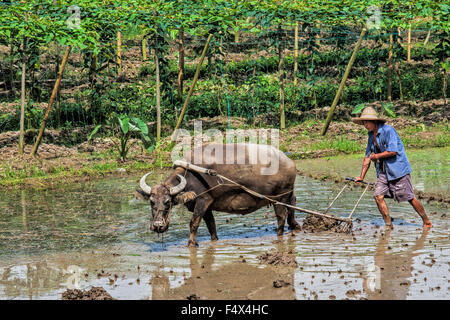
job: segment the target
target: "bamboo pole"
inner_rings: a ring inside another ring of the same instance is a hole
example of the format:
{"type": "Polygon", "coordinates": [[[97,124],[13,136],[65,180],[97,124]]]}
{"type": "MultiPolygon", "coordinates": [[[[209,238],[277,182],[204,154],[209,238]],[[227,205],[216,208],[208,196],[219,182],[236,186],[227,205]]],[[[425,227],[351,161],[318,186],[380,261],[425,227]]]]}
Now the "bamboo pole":
{"type": "Polygon", "coordinates": [[[294,40],[294,85],[297,85],[297,80],[298,62],[298,57],[299,53],[298,46],[298,41],[299,39],[298,34],[299,28],[298,23],[296,23],[294,33],[295,31],[294,40]]]}
{"type": "Polygon", "coordinates": [[[363,28],[361,32],[360,37],[355,47],[352,55],[347,66],[343,77],[341,81],[330,109],[326,119],[326,121],[321,133],[321,135],[325,135],[330,124],[332,119],[333,114],[339,100],[347,79],[352,66],[355,60],[360,47],[362,42],[362,40],[366,32],[366,28],[363,28]]]}
{"type": "Polygon", "coordinates": [[[91,90],[92,88],[93,90],[96,79],[97,61],[97,57],[95,53],[91,53],[91,62],[89,70],[89,79],[91,90]]]}
{"type": "Polygon", "coordinates": [[[26,47],[25,38],[23,41],[22,59],[22,63],[21,86],[21,103],[20,124],[19,145],[19,154],[22,156],[24,152],[24,126],[25,110],[25,106],[26,74],[26,60],[25,51],[26,47]]]}
{"type": "Polygon", "coordinates": [[[117,58],[118,72],[118,76],[120,76],[122,72],[122,57],[121,59],[122,54],[121,50],[122,44],[122,40],[121,33],[119,30],[117,33],[117,58]]]}
{"type": "Polygon", "coordinates": [[[176,125],[174,129],[174,133],[179,128],[183,119],[189,102],[195,87],[195,85],[198,79],[200,71],[202,65],[208,49],[210,41],[213,35],[211,34],[210,34],[203,49],[200,60],[195,73],[192,84],[190,88],[187,96],[180,114],[177,121],[176,125]]]}
{"type": "Polygon", "coordinates": [[[146,39],[144,35],[142,38],[141,44],[142,48],[142,60],[145,61],[146,61],[147,57],[147,48],[146,39]]]}
{"type": "Polygon", "coordinates": [[[184,55],[184,31],[183,27],[180,27],[179,34],[179,49],[178,47],[179,54],[179,67],[177,80],[178,86],[178,99],[181,104],[183,91],[183,86],[184,66],[185,62],[184,55]]]}
{"type": "Polygon", "coordinates": [[[428,32],[426,38],[424,42],[424,45],[428,45],[427,44],[430,38],[431,34],[431,30],[428,30],[428,32]]]}
{"type": "Polygon", "coordinates": [[[283,61],[283,49],[281,35],[281,27],[279,27],[279,38],[278,49],[279,61],[278,65],[279,77],[280,107],[280,129],[285,129],[285,97],[284,82],[283,61]]]}
{"type": "Polygon", "coordinates": [[[390,103],[392,100],[392,81],[393,61],[393,38],[392,31],[389,37],[390,45],[389,43],[388,63],[388,75],[387,94],[387,99],[390,103]]]}
{"type": "Polygon", "coordinates": [[[68,46],[65,52],[62,60],[57,78],[52,92],[46,112],[38,135],[32,150],[31,155],[35,156],[37,151],[44,132],[46,124],[56,96],[60,85],[64,70],[66,64],[68,59],[69,54],[71,50],[71,46],[68,46]]]}
{"type": "Polygon", "coordinates": [[[410,63],[411,61],[411,27],[410,25],[408,29],[407,42],[407,62],[410,63]]]}
{"type": "Polygon", "coordinates": [[[403,100],[403,91],[401,75],[400,67],[398,66],[398,62],[394,68],[395,71],[397,75],[398,79],[400,95],[400,100],[403,100]]]}
{"type": "Polygon", "coordinates": [[[155,56],[155,62],[156,82],[156,100],[157,120],[157,133],[156,142],[160,141],[161,133],[161,112],[160,91],[160,73],[159,62],[158,49],[156,46],[154,50],[155,56]]]}

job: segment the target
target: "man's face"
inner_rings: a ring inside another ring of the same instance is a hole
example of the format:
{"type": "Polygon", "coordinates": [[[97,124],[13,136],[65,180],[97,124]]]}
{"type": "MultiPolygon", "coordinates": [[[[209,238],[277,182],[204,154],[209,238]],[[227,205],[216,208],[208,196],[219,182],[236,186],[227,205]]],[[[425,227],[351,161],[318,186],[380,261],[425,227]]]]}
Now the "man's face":
{"type": "Polygon", "coordinates": [[[364,123],[363,124],[366,129],[370,132],[373,132],[377,127],[377,122],[375,121],[366,120],[362,122],[364,123]]]}

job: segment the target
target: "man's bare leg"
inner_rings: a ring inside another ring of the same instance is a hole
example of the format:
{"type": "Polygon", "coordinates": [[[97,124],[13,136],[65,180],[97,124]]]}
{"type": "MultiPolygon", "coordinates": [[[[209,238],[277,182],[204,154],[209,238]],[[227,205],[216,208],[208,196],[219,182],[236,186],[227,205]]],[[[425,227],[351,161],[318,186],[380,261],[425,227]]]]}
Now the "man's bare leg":
{"type": "Polygon", "coordinates": [[[423,221],[423,227],[430,228],[433,226],[431,222],[427,216],[424,209],[423,205],[414,197],[413,199],[409,200],[409,202],[413,207],[418,214],[419,214],[423,221]]]}
{"type": "Polygon", "coordinates": [[[379,195],[381,196],[376,196],[374,197],[377,204],[379,210],[385,222],[385,225],[393,229],[393,227],[389,213],[389,211],[385,201],[383,195],[379,195]]]}

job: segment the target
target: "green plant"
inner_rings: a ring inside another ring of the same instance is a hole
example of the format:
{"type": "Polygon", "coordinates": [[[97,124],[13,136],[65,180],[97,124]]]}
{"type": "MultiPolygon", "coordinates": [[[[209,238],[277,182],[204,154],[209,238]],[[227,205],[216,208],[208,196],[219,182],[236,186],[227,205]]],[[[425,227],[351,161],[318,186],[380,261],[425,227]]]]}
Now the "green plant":
{"type": "MultiPolygon", "coordinates": [[[[153,151],[154,147],[152,143],[152,140],[149,136],[148,128],[145,122],[140,119],[135,117],[131,117],[131,118],[127,115],[121,115],[116,118],[115,124],[119,126],[116,134],[115,139],[112,140],[114,144],[115,148],[118,152],[120,161],[125,161],[128,153],[130,149],[137,141],[130,142],[130,137],[131,139],[133,133],[138,134],[142,142],[148,151],[153,151]]],[[[93,137],[98,132],[102,125],[97,125],[94,129],[89,136],[88,141],[90,141],[93,137]]]]}

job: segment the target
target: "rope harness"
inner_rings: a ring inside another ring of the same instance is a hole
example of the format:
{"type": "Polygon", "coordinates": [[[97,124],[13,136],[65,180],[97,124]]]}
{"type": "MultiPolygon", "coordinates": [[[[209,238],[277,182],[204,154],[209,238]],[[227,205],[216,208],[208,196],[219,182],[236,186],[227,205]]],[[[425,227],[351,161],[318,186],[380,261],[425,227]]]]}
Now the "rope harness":
{"type": "MultiPolygon", "coordinates": [[[[201,167],[192,164],[185,161],[179,160],[174,161],[174,167],[182,167],[188,170],[192,170],[200,173],[204,173],[212,176],[216,176],[221,179],[229,182],[233,185],[237,186],[245,191],[250,194],[258,198],[267,200],[275,205],[280,205],[306,213],[323,217],[324,218],[333,219],[344,223],[348,226],[344,229],[351,229],[352,223],[351,214],[349,218],[342,217],[338,217],[324,213],[317,212],[305,209],[295,206],[284,203],[273,199],[284,195],[293,192],[293,190],[290,190],[281,194],[274,196],[269,196],[261,194],[246,187],[226,177],[219,174],[214,170],[201,167]]],[[[224,185],[218,181],[218,185],[215,186],[195,196],[195,198],[220,186],[224,185]]],[[[358,206],[359,200],[357,204],[358,206]]]]}

